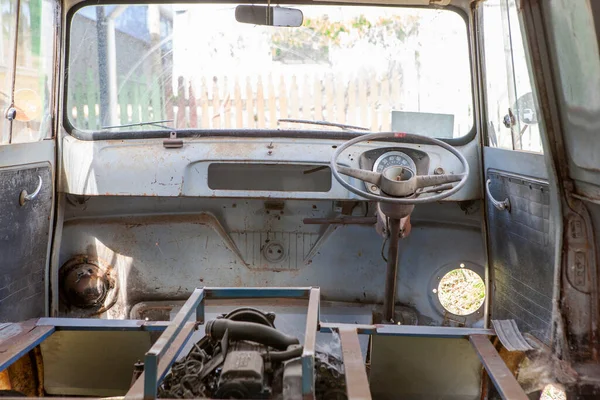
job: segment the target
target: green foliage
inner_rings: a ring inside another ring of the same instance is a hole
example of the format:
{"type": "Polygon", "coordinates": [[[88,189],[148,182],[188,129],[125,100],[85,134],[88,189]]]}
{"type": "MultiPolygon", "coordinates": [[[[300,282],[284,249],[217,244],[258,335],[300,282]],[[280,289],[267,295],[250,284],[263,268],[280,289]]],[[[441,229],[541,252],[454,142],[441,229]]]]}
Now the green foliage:
{"type": "Polygon", "coordinates": [[[313,59],[317,61],[327,61],[331,48],[351,48],[359,43],[364,42],[388,48],[393,47],[405,41],[407,37],[417,32],[418,28],[418,19],[414,17],[403,17],[399,16],[381,17],[374,22],[362,15],[345,22],[333,21],[326,15],[318,18],[306,18],[302,26],[294,29],[285,28],[276,30],[271,36],[274,58],[282,58],[285,53],[286,59],[313,59]]]}

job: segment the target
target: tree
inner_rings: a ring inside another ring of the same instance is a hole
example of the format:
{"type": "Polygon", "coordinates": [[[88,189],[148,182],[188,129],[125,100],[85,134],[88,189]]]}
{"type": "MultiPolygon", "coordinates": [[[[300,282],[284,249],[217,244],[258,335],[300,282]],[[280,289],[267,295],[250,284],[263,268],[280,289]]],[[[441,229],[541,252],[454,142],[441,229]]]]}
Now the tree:
{"type": "Polygon", "coordinates": [[[306,18],[301,28],[294,29],[282,28],[273,32],[271,36],[273,60],[292,62],[297,61],[333,64],[335,53],[347,50],[358,50],[367,51],[371,54],[383,54],[388,61],[387,72],[391,73],[395,69],[400,68],[397,55],[405,46],[407,39],[417,33],[419,22],[417,16],[402,16],[396,15],[375,19],[370,19],[362,15],[347,21],[332,21],[327,14],[318,18],[306,18]]]}

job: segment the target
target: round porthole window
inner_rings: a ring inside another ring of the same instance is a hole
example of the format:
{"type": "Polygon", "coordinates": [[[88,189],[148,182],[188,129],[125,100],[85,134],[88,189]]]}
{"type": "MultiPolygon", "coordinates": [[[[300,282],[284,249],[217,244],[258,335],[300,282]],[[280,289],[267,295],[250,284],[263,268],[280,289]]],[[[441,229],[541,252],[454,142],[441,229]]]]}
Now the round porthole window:
{"type": "Polygon", "coordinates": [[[484,282],[479,274],[470,269],[466,268],[464,264],[460,264],[460,267],[447,272],[439,281],[438,287],[432,290],[437,296],[443,308],[452,314],[464,316],[475,313],[483,305],[486,295],[484,282]]]}

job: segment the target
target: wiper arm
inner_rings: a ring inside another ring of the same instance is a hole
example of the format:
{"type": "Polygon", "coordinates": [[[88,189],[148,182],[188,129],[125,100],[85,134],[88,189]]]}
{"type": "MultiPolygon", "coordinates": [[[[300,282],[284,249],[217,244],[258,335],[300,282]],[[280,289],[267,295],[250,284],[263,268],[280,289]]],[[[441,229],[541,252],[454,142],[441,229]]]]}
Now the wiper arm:
{"type": "Polygon", "coordinates": [[[303,124],[307,124],[325,126],[329,126],[336,127],[340,128],[344,130],[361,130],[368,131],[371,129],[363,127],[350,125],[325,121],[308,120],[300,119],[290,119],[284,118],[286,119],[278,119],[278,122],[283,122],[303,124]]]}
{"type": "Polygon", "coordinates": [[[166,129],[171,129],[173,128],[163,125],[160,124],[168,122],[173,122],[172,118],[169,120],[163,120],[151,121],[135,123],[130,124],[126,124],[111,126],[105,126],[101,128],[103,129],[107,129],[122,128],[129,127],[142,126],[146,126],[148,125],[160,127],[166,129]]]}

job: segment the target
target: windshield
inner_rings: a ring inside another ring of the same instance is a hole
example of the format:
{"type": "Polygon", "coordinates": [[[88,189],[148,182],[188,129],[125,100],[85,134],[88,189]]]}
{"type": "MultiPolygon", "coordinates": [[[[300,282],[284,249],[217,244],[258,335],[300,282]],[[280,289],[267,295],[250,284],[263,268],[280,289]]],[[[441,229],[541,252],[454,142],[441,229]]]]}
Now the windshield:
{"type": "Polygon", "coordinates": [[[148,5],[88,6],[79,9],[71,19],[67,92],[67,117],[73,127],[79,130],[129,132],[166,129],[297,129],[321,131],[354,128],[312,124],[307,121],[323,121],[365,128],[372,131],[404,131],[444,138],[456,138],[468,134],[473,126],[473,108],[466,22],[455,12],[443,10],[343,5],[295,5],[304,15],[300,27],[279,27],[241,23],[236,20],[235,4],[148,5]],[[306,120],[292,122],[281,119],[306,120]]]}

